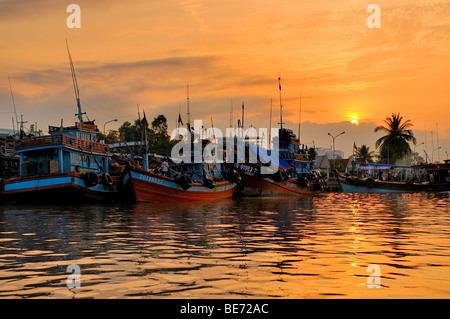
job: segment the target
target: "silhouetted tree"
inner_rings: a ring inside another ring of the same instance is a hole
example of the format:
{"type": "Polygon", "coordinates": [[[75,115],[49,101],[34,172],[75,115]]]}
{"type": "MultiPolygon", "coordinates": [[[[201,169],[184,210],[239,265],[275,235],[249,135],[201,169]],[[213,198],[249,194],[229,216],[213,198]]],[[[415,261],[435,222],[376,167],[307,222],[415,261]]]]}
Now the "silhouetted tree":
{"type": "Polygon", "coordinates": [[[389,162],[394,163],[398,160],[412,153],[409,142],[416,144],[416,140],[411,129],[410,129],[413,125],[410,120],[402,122],[403,118],[400,114],[391,113],[391,117],[387,117],[384,121],[387,126],[377,126],[374,131],[376,132],[383,131],[387,134],[376,141],[376,147],[380,149],[380,155],[381,161],[385,161],[388,157],[388,150],[389,152],[389,162]]]}

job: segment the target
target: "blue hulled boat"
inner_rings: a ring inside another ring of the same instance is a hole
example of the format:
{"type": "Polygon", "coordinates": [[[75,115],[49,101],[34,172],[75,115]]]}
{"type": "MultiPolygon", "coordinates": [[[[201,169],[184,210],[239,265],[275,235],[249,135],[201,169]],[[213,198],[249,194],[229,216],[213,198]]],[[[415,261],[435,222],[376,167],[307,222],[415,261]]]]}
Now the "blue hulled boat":
{"type": "Polygon", "coordinates": [[[108,145],[96,142],[99,131],[94,122],[82,122],[70,127],[49,127],[49,135],[45,136],[28,138],[18,142],[16,152],[20,157],[20,177],[4,180],[1,192],[3,200],[12,199],[22,201],[37,200],[66,201],[77,201],[85,199],[101,200],[114,197],[118,193],[117,186],[119,177],[111,177],[108,171],[110,154],[108,150],[108,145]]]}
{"type": "Polygon", "coordinates": [[[16,152],[20,157],[20,177],[4,180],[0,188],[0,192],[2,196],[2,201],[12,199],[25,202],[36,200],[48,200],[52,202],[77,202],[84,199],[97,200],[116,198],[118,191],[117,187],[120,176],[112,177],[109,173],[109,160],[111,156],[107,144],[97,143],[99,131],[94,121],[84,121],[81,109],[79,91],[72,59],[67,45],[74,88],[78,111],[78,121],[74,126],[64,127],[49,126],[49,135],[22,139],[16,143],[16,152]]]}

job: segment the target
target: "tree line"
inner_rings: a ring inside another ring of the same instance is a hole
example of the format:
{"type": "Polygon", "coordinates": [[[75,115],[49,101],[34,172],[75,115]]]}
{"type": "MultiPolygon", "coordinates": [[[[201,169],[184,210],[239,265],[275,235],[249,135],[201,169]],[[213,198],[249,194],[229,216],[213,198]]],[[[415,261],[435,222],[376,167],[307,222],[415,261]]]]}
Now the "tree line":
{"type": "MultiPolygon", "coordinates": [[[[400,114],[393,113],[384,120],[384,125],[380,125],[375,128],[374,132],[381,131],[387,133],[376,141],[375,145],[379,152],[378,156],[366,145],[359,146],[355,156],[356,162],[371,163],[387,163],[394,164],[401,162],[406,165],[424,162],[424,159],[417,153],[413,153],[410,146],[411,141],[415,146],[417,142],[412,129],[413,125],[410,120],[404,120],[400,114]]],[[[166,154],[170,154],[172,147],[176,142],[170,140],[168,129],[167,120],[164,115],[157,115],[150,124],[145,118],[141,119],[136,119],[133,123],[126,121],[116,130],[110,130],[106,135],[100,134],[100,138],[108,144],[123,142],[140,141],[144,140],[144,129],[146,130],[149,149],[153,152],[166,154]]]]}
{"type": "Polygon", "coordinates": [[[146,130],[149,150],[153,152],[165,154],[170,154],[172,148],[174,143],[170,141],[170,137],[168,131],[167,118],[163,115],[157,115],[150,124],[146,118],[134,120],[134,123],[126,121],[116,130],[109,130],[106,134],[100,133],[99,138],[108,144],[112,144],[120,142],[144,141],[144,133],[146,130]]]}

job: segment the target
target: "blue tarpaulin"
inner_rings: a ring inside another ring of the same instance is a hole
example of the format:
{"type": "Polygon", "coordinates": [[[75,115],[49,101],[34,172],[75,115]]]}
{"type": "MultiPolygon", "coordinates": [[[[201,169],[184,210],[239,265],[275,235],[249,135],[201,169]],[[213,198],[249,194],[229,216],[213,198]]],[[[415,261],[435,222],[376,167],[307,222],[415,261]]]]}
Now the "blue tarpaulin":
{"type": "Polygon", "coordinates": [[[392,166],[386,165],[382,165],[378,166],[360,166],[356,168],[359,170],[388,170],[392,168],[392,166]]]}
{"type": "Polygon", "coordinates": [[[281,154],[274,150],[266,150],[262,148],[252,144],[249,144],[249,149],[255,153],[258,154],[260,160],[267,163],[271,163],[272,156],[272,152],[275,152],[274,155],[275,157],[276,155],[275,153],[278,153],[279,162],[278,166],[281,168],[286,169],[292,169],[292,166],[290,166],[281,154]]]}

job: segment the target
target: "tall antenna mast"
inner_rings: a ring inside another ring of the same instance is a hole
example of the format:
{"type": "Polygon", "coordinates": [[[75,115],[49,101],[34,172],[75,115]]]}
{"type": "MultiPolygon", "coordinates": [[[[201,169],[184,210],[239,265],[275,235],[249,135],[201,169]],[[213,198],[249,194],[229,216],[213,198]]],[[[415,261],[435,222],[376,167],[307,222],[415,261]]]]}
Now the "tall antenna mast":
{"type": "Polygon", "coordinates": [[[272,113],[272,100],[271,98],[270,111],[269,125],[268,140],[268,148],[270,151],[271,147],[271,129],[272,113]]]}
{"type": "Polygon", "coordinates": [[[437,144],[438,158],[437,160],[439,163],[440,159],[440,147],[439,142],[438,127],[438,123],[436,123],[436,134],[437,144]]]}
{"type": "Polygon", "coordinates": [[[279,91],[280,107],[280,123],[277,124],[280,124],[280,128],[282,131],[283,127],[283,124],[286,124],[282,122],[284,121],[283,120],[282,113],[282,108],[281,91],[281,79],[282,78],[278,77],[279,85],[279,91]]]}
{"type": "Polygon", "coordinates": [[[300,102],[299,109],[298,130],[298,139],[300,144],[300,140],[301,126],[301,114],[302,102],[301,104],[302,98],[300,93],[300,102]]]}
{"type": "Polygon", "coordinates": [[[242,118],[241,123],[243,131],[245,129],[244,126],[244,102],[242,102],[242,118]]]}
{"type": "Polygon", "coordinates": [[[189,98],[189,82],[187,85],[187,107],[188,123],[187,121],[188,129],[189,133],[191,133],[190,115],[190,111],[189,98]]]}
{"type": "Polygon", "coordinates": [[[8,79],[10,87],[11,94],[14,110],[15,115],[15,119],[18,126],[18,121],[16,109],[14,96],[13,94],[10,78],[9,76],[8,79]]]}
{"type": "Polygon", "coordinates": [[[76,100],[77,102],[78,114],[75,114],[75,116],[78,116],[79,123],[80,137],[81,139],[81,133],[83,120],[82,115],[87,113],[82,113],[81,108],[79,90],[78,86],[74,67],[69,48],[67,38],[66,40],[66,44],[69,58],[73,83],[76,100]]]}
{"type": "Polygon", "coordinates": [[[425,148],[428,152],[427,136],[427,124],[425,120],[425,127],[424,136],[425,144],[425,148]]]}
{"type": "Polygon", "coordinates": [[[230,110],[230,128],[234,127],[233,126],[233,102],[231,99],[230,110]]]}
{"type": "Polygon", "coordinates": [[[430,131],[431,135],[432,149],[432,153],[431,160],[432,158],[432,163],[434,163],[433,155],[434,145],[434,141],[433,134],[434,132],[432,130],[430,131]]]}

